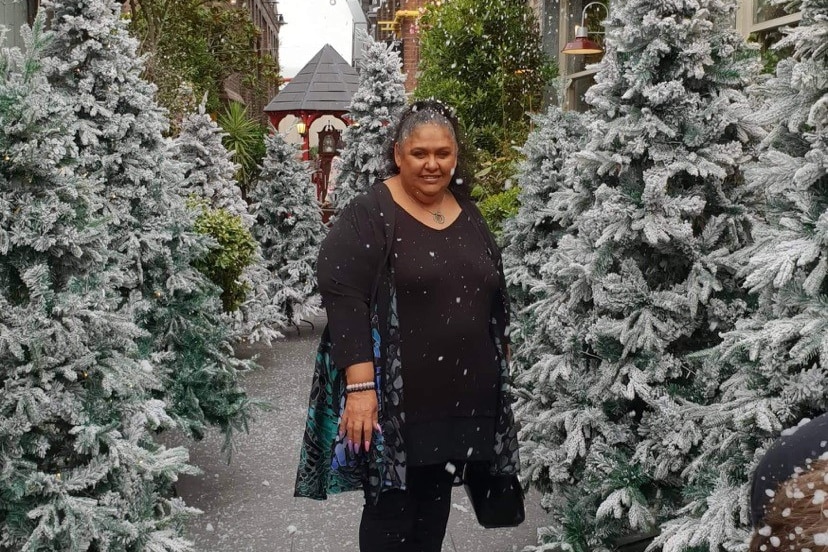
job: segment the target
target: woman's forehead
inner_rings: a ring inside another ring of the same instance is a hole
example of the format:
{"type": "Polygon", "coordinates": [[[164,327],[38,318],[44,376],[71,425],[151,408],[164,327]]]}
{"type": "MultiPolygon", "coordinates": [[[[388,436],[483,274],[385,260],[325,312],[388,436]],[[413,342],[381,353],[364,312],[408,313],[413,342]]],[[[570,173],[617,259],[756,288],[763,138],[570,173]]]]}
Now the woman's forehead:
{"type": "Polygon", "coordinates": [[[448,142],[455,146],[456,142],[452,127],[433,121],[429,122],[427,121],[413,127],[409,133],[401,141],[402,145],[406,146],[410,146],[423,141],[430,142],[448,142]]]}

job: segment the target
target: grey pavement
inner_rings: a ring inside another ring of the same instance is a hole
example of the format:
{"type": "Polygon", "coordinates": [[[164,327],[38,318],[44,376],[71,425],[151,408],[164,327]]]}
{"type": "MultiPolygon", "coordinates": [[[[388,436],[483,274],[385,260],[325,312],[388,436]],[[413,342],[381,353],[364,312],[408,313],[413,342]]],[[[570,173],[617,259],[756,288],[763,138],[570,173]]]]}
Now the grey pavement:
{"type": "MultiPolygon", "coordinates": [[[[247,435],[238,435],[237,450],[229,466],[221,452],[222,436],[212,432],[201,443],[187,443],[191,456],[191,462],[204,472],[201,476],[183,476],[176,487],[188,504],[203,511],[187,528],[197,550],[205,552],[357,552],[362,496],[357,492],[334,496],[325,501],[293,498],[295,469],[302,437],[315,349],[324,319],[317,319],[315,331],[303,324],[300,336],[294,329],[271,347],[259,345],[249,347],[241,354],[256,354],[263,368],[246,376],[245,385],[250,395],[270,401],[274,409],[260,414],[247,435]]],[[[544,511],[540,508],[538,494],[530,492],[527,498],[527,521],[516,529],[484,529],[477,524],[463,488],[455,488],[452,497],[452,509],[443,552],[514,552],[537,542],[537,527],[544,525],[544,511]]]]}

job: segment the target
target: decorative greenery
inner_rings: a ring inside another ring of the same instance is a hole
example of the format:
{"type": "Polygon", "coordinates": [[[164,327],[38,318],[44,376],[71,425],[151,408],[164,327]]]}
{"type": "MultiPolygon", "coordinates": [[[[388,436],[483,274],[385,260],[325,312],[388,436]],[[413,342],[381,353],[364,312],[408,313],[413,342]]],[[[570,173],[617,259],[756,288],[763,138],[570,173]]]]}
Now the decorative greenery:
{"type": "Polygon", "coordinates": [[[250,185],[258,176],[259,166],[266,152],[265,144],[266,130],[262,125],[248,114],[246,107],[237,102],[230,102],[220,114],[217,121],[226,134],[222,140],[225,147],[233,153],[233,161],[239,165],[237,180],[245,199],[250,191],[250,185]]]}
{"type": "MultiPolygon", "coordinates": [[[[503,256],[507,283],[519,289],[512,355],[517,393],[516,415],[521,424],[522,476],[544,494],[540,501],[549,508],[549,528],[539,530],[539,551],[616,550],[620,539],[661,532],[647,549],[671,552],[743,550],[747,504],[743,474],[755,451],[729,438],[727,421],[753,432],[762,426],[773,397],[756,408],[747,405],[756,387],[747,369],[732,380],[722,378],[722,353],[703,371],[693,357],[717,343],[748,310],[747,291],[729,254],[753,249],[757,217],[747,197],[742,166],[765,134],[750,118],[754,104],[743,91],[755,78],[759,66],[732,25],[736,2],[713,0],[671,3],[658,0],[615,1],[605,21],[605,53],[585,100],[592,110],[576,117],[551,110],[526,145],[527,163],[521,172],[522,208],[505,233],[511,242],[503,256]],[[688,485],[708,486],[696,476],[706,466],[716,472],[715,489],[691,504],[684,495],[688,485]],[[734,395],[734,403],[710,409],[706,421],[698,414],[718,392],[734,395]],[[693,396],[703,396],[702,404],[689,403],[693,396]]],[[[778,186],[776,178],[762,190],[778,186]]]]}
{"type": "Polygon", "coordinates": [[[274,132],[266,138],[267,150],[257,184],[250,192],[253,203],[252,214],[258,219],[253,228],[254,234],[260,246],[269,276],[268,283],[271,306],[276,306],[287,323],[297,324],[304,318],[318,312],[319,299],[316,278],[316,262],[322,240],[326,232],[314,186],[310,185],[310,173],[307,162],[298,160],[298,147],[286,142],[279,132],[274,132]]]}
{"type": "Polygon", "coordinates": [[[472,191],[473,198],[478,201],[478,205],[484,218],[499,240],[503,222],[517,214],[519,207],[519,188],[513,185],[520,160],[520,152],[517,148],[509,147],[499,156],[482,150],[478,154],[478,165],[479,169],[474,176],[474,187],[472,191]]]}
{"type": "Polygon", "coordinates": [[[211,236],[217,243],[217,247],[211,249],[209,254],[195,264],[196,268],[222,289],[221,297],[224,310],[230,312],[236,311],[244,301],[249,287],[240,281],[241,276],[245,268],[252,264],[256,250],[256,242],[248,229],[244,225],[240,216],[231,214],[223,209],[211,209],[202,205],[202,212],[195,221],[195,229],[199,234],[211,236]]]}
{"type": "Polygon", "coordinates": [[[135,322],[132,309],[121,309],[121,287],[130,259],[113,255],[121,223],[112,213],[100,179],[86,170],[75,128],[91,129],[78,121],[78,100],[48,81],[46,70],[57,65],[47,53],[55,43],[55,35],[45,30],[46,13],[42,10],[31,29],[21,30],[24,51],[4,47],[0,53],[0,237],[0,379],[4,388],[0,396],[0,466],[0,551],[59,551],[148,550],[188,552],[193,549],[183,536],[184,524],[197,512],[168,491],[181,474],[194,473],[183,447],[166,447],[156,440],[156,433],[174,425],[171,404],[155,397],[164,394],[164,373],[140,345],[145,333],[135,322]]]}
{"type": "Polygon", "coordinates": [[[499,241],[502,234],[502,224],[506,219],[514,217],[518,212],[520,206],[519,201],[520,188],[517,186],[513,186],[505,190],[489,195],[478,202],[478,206],[483,216],[499,241]]]}
{"type": "Polygon", "coordinates": [[[241,84],[253,91],[254,96],[261,98],[279,79],[278,62],[269,55],[256,51],[256,43],[260,32],[253,23],[247,10],[221,3],[204,0],[128,0],[127,4],[131,18],[130,29],[141,42],[141,53],[147,55],[145,76],[158,86],[158,102],[169,110],[174,121],[190,110],[186,100],[182,100],[182,86],[191,88],[195,99],[208,94],[207,111],[214,113],[219,112],[224,80],[235,74],[241,75],[241,84]]]}
{"type": "Polygon", "coordinates": [[[528,113],[541,110],[544,88],[557,72],[557,67],[542,51],[540,35],[534,12],[525,2],[517,0],[451,0],[428,5],[420,19],[421,33],[421,72],[415,96],[419,98],[435,97],[449,103],[455,107],[471,142],[478,148],[494,153],[504,152],[512,142],[523,144],[529,129],[528,113]]]}
{"type": "Polygon", "coordinates": [[[503,144],[503,150],[494,153],[484,150],[478,151],[476,162],[477,170],[474,175],[474,194],[477,199],[481,199],[509,187],[515,176],[517,167],[521,160],[520,152],[513,143],[503,144]]]}

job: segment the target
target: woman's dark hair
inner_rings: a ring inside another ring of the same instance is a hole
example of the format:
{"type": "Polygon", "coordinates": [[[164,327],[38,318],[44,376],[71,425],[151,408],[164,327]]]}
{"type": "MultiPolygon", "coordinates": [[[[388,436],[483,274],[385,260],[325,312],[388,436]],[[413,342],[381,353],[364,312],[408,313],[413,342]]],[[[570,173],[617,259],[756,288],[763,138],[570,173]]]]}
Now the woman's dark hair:
{"type": "Polygon", "coordinates": [[[455,139],[458,151],[458,163],[449,186],[452,192],[468,197],[472,188],[471,175],[468,169],[469,156],[462,133],[462,129],[453,108],[444,103],[434,99],[416,101],[401,112],[394,124],[385,145],[386,172],[389,177],[399,173],[399,168],[396,163],[394,153],[396,145],[406,140],[414,129],[424,124],[436,124],[448,127],[455,139]]]}

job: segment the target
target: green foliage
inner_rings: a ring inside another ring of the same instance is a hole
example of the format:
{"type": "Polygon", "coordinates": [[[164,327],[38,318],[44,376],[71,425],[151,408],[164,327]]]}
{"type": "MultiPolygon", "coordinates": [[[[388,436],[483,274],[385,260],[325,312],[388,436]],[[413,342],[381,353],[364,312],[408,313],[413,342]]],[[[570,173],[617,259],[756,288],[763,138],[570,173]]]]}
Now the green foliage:
{"type": "Polygon", "coordinates": [[[518,166],[521,161],[521,154],[519,149],[514,146],[514,142],[509,142],[501,145],[495,153],[485,150],[478,151],[475,165],[477,169],[474,175],[475,188],[473,194],[476,199],[481,199],[493,194],[497,193],[510,186],[516,176],[518,166]]]}
{"type": "Polygon", "coordinates": [[[421,73],[415,95],[419,98],[435,97],[451,104],[456,108],[470,140],[477,147],[495,154],[504,150],[503,143],[523,143],[528,132],[528,113],[541,109],[544,88],[557,72],[556,66],[542,51],[538,25],[532,10],[525,2],[517,0],[452,0],[429,6],[421,18],[421,73]]]}
{"type": "Polygon", "coordinates": [[[226,134],[222,140],[225,147],[233,153],[233,159],[240,167],[237,176],[237,180],[242,191],[243,197],[247,197],[252,182],[258,177],[259,167],[266,151],[265,145],[266,129],[248,114],[246,107],[237,102],[230,102],[218,117],[217,121],[226,134]]]}
{"type": "Polygon", "coordinates": [[[201,0],[128,0],[131,17],[130,31],[141,41],[141,53],[148,55],[145,76],[158,86],[158,102],[170,111],[172,119],[177,120],[192,107],[186,100],[182,100],[182,84],[188,84],[195,99],[208,94],[208,112],[219,112],[223,82],[232,75],[239,74],[243,85],[252,89],[255,96],[262,97],[279,79],[279,63],[268,54],[256,52],[256,42],[260,32],[253,23],[247,10],[239,7],[230,7],[228,3],[208,2],[201,0]]]}
{"type": "Polygon", "coordinates": [[[489,226],[499,240],[501,239],[502,225],[505,220],[516,215],[519,208],[519,199],[520,187],[511,185],[515,179],[521,155],[519,149],[505,145],[504,150],[500,155],[494,154],[484,150],[478,152],[477,165],[478,169],[474,176],[474,187],[472,191],[472,197],[478,201],[478,206],[489,226]]]}
{"type": "Polygon", "coordinates": [[[794,46],[788,46],[781,48],[774,47],[783,36],[779,29],[773,29],[749,34],[748,43],[754,43],[758,45],[760,59],[762,66],[762,73],[769,74],[775,74],[777,66],[781,60],[786,59],[792,56],[794,51],[794,46]]]}
{"type": "Polygon", "coordinates": [[[256,243],[251,233],[244,225],[240,216],[233,215],[223,209],[212,209],[202,206],[202,212],[195,221],[195,229],[199,234],[210,236],[217,242],[217,246],[211,249],[210,253],[195,264],[196,268],[222,289],[221,297],[224,310],[228,312],[235,311],[244,301],[249,287],[241,282],[240,278],[245,268],[252,264],[256,249],[256,243]]]}
{"type": "Polygon", "coordinates": [[[495,235],[499,240],[502,234],[502,224],[508,218],[514,217],[517,213],[519,209],[519,199],[520,189],[517,185],[503,191],[492,194],[479,201],[478,206],[484,218],[495,235]]]}

